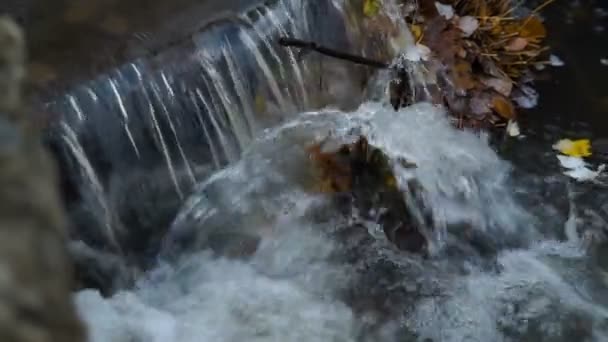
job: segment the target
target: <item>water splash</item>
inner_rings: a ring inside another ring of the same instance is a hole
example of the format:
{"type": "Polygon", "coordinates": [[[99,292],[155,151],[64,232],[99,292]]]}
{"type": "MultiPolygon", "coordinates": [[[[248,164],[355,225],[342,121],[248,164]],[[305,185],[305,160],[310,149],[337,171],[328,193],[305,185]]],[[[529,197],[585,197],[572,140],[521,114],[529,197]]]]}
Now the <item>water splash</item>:
{"type": "MultiPolygon", "coordinates": [[[[203,103],[204,107],[207,111],[207,113],[212,113],[209,118],[215,130],[219,137],[220,142],[224,149],[224,151],[230,161],[235,161],[236,159],[237,152],[232,148],[232,144],[230,143],[228,138],[219,124],[213,111],[210,106],[208,102],[203,95],[200,89],[196,88],[195,92],[201,103],[203,103]]],[[[218,107],[214,104],[213,109],[218,107]]]]}
{"type": "MultiPolygon", "coordinates": [[[[218,170],[221,166],[220,159],[220,153],[218,149],[215,145],[214,140],[210,133],[204,120],[203,119],[200,107],[198,103],[197,98],[194,92],[190,92],[189,96],[193,106],[195,109],[197,118],[203,130],[204,134],[206,138],[209,142],[212,155],[213,163],[214,167],[218,170]]],[[[203,101],[204,106],[208,109],[208,105],[203,101]]],[[[194,91],[199,91],[198,89],[194,91]]]]}
{"type": "Polygon", "coordinates": [[[240,109],[235,103],[235,99],[231,97],[227,83],[221,72],[217,68],[211,61],[211,57],[205,53],[201,53],[199,56],[201,65],[206,71],[216,95],[219,99],[222,107],[230,125],[231,130],[236,137],[240,150],[245,148],[251,138],[251,135],[247,127],[247,123],[240,114],[240,109]]]}
{"type": "MultiPolygon", "coordinates": [[[[119,177],[133,168],[146,169],[161,159],[180,198],[188,198],[164,240],[158,265],[135,286],[106,299],[89,290],[75,295],[81,314],[90,326],[92,341],[135,339],[151,341],[247,340],[386,341],[433,339],[443,341],[505,341],[538,340],[545,336],[560,341],[606,338],[606,311],[598,304],[600,295],[591,291],[593,280],[585,271],[586,260],[578,245],[548,239],[537,229],[538,220],[517,202],[511,189],[509,164],[499,159],[482,137],[452,129],[441,109],[424,103],[394,113],[385,103],[367,103],[352,112],[319,110],[292,116],[296,108],[314,108],[317,104],[313,91],[318,83],[311,59],[287,49],[285,61],[272,42],[276,34],[314,40],[315,15],[307,10],[313,1],[287,0],[256,9],[248,27],[217,24],[193,39],[196,50],[190,54],[181,53],[178,67],[154,68],[144,62],[133,63],[115,77],[103,77],[64,98],[75,118],[67,117],[61,141],[72,153],[84,181],[82,189],[93,188],[91,205],[102,208],[98,221],[112,223],[114,213],[105,196],[107,172],[119,177]],[[422,207],[413,206],[409,209],[420,214],[429,209],[435,223],[424,230],[433,245],[429,260],[396,250],[376,224],[337,214],[332,202],[309,191],[312,180],[305,147],[330,135],[339,142],[348,142],[361,133],[395,160],[404,158],[419,165],[414,171],[393,165],[404,196],[410,195],[406,181],[416,178],[426,190],[422,207]],[[252,106],[252,89],[265,88],[279,105],[280,127],[257,132],[267,124],[252,106]],[[191,194],[178,175],[186,174],[191,185],[197,178],[194,160],[201,149],[210,152],[197,160],[222,168],[228,162],[237,162],[201,182],[191,194]],[[128,154],[135,148],[140,159],[136,166],[113,133],[127,129],[128,154]],[[95,115],[118,109],[119,122],[104,123],[95,115]],[[88,150],[79,143],[91,132],[99,138],[88,150]],[[84,151],[97,151],[111,161],[105,170],[95,156],[84,151]],[[282,85],[293,76],[296,92],[282,85]]],[[[413,40],[398,13],[395,1],[387,0],[385,10],[401,33],[389,39],[396,54],[412,46],[413,40]]],[[[348,2],[332,1],[345,20],[348,2]]],[[[104,233],[112,245],[117,238],[110,224],[104,233]]],[[[426,85],[424,75],[413,73],[419,84],[426,85]]],[[[414,63],[407,67],[420,72],[423,65],[414,63]]]]}
{"type": "Polygon", "coordinates": [[[249,34],[249,33],[245,31],[241,31],[239,35],[244,43],[253,54],[255,60],[262,72],[266,81],[270,88],[275,99],[279,103],[279,108],[283,111],[289,111],[290,109],[288,106],[283,94],[279,87],[273,72],[271,70],[266,60],[262,55],[255,42],[249,34]]]}
{"type": "Polygon", "coordinates": [[[585,254],[572,244],[555,241],[537,242],[536,221],[515,200],[507,163],[501,160],[481,137],[452,128],[441,108],[424,103],[396,112],[385,104],[367,103],[354,112],[326,111],[304,113],[256,139],[238,163],[217,173],[199,185],[183,207],[164,243],[164,256],[174,256],[143,280],[138,288],[104,300],[92,292],[81,292],[76,299],[99,341],[128,335],[143,338],[157,334],[173,341],[189,341],[207,337],[219,340],[264,340],[279,336],[284,340],[312,339],[349,341],[368,340],[398,341],[405,336],[416,336],[412,340],[481,341],[526,340],[549,336],[557,341],[569,341],[576,333],[601,339],[607,334],[602,325],[608,312],[592,300],[586,284],[580,281],[585,254]],[[337,141],[349,142],[359,134],[365,134],[373,145],[382,147],[393,159],[405,158],[417,164],[416,170],[402,169],[395,163],[400,185],[410,178],[418,178],[428,193],[425,199],[437,223],[433,228],[437,254],[430,259],[398,252],[382,234],[368,234],[378,229],[372,222],[353,223],[353,218],[337,215],[327,198],[309,192],[311,176],[305,147],[330,135],[337,141]],[[461,235],[464,228],[495,248],[494,258],[480,252],[461,235]],[[162,330],[154,323],[157,319],[165,324],[162,330]]]}
{"type": "Polygon", "coordinates": [[[290,49],[282,49],[281,54],[277,49],[276,44],[271,43],[270,39],[276,36],[288,36],[288,34],[283,28],[280,22],[275,15],[276,10],[270,10],[265,14],[259,10],[258,15],[265,17],[270,28],[265,33],[256,26],[254,28],[257,33],[265,44],[275,62],[280,68],[283,82],[293,85],[290,95],[294,103],[300,103],[299,109],[309,107],[308,95],[305,89],[304,79],[300,65],[297,61],[294,52],[290,49]]]}
{"type": "MultiPolygon", "coordinates": [[[[332,27],[322,39],[348,49],[357,47],[357,40],[364,36],[353,35],[354,31],[336,24],[344,20],[345,13],[332,9],[331,5],[305,0],[272,2],[253,7],[247,12],[206,24],[205,29],[192,35],[186,43],[174,44],[166,51],[119,66],[85,84],[79,85],[46,105],[47,110],[61,114],[82,145],[79,161],[95,172],[102,188],[112,188],[112,198],[122,198],[120,180],[147,170],[164,167],[177,197],[185,198],[199,177],[197,167],[210,164],[219,169],[237,160],[260,130],[281,122],[300,110],[318,108],[328,104],[352,106],[356,91],[364,91],[359,76],[349,67],[327,63],[325,69],[311,69],[311,59],[295,50],[279,47],[275,42],[279,35],[313,39],[311,27],[332,27]],[[318,78],[331,71],[331,81],[340,92],[324,96],[321,101],[318,78]]],[[[81,166],[67,164],[67,173],[78,173],[81,166]]],[[[53,144],[65,145],[64,139],[57,139],[53,144]]],[[[59,128],[53,138],[61,136],[63,128],[59,128]]],[[[71,184],[77,188],[88,186],[84,184],[71,184]]],[[[78,203],[69,203],[68,207],[79,207],[78,203]]],[[[124,221],[124,217],[115,217],[116,221],[124,221]]]]}

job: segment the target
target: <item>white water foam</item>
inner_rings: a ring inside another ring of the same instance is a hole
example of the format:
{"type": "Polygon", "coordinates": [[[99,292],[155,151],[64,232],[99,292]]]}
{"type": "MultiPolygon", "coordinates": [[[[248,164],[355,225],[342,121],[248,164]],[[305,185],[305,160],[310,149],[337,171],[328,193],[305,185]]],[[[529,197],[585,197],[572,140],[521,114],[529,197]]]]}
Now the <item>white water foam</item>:
{"type": "MultiPolygon", "coordinates": [[[[353,270],[383,260],[402,272],[403,278],[384,279],[379,272],[376,282],[390,289],[411,288],[407,265],[419,265],[429,281],[410,293],[414,306],[389,290],[385,300],[403,314],[390,318],[422,340],[429,337],[435,341],[508,341],[535,340],[533,336],[548,337],[555,341],[567,341],[576,336],[601,340],[602,323],[608,317],[608,313],[592,299],[580,271],[585,256],[575,245],[550,241],[539,244],[532,240],[537,237],[534,219],[516,203],[509,186],[509,165],[498,157],[483,139],[469,132],[458,131],[451,127],[440,108],[422,103],[396,112],[378,103],[367,103],[353,113],[326,111],[302,114],[277,129],[269,130],[246,151],[243,160],[231,167],[217,173],[201,184],[185,205],[168,236],[166,248],[178,252],[180,239],[191,243],[181,257],[154,270],[132,290],[126,290],[106,300],[91,290],[76,294],[76,304],[89,327],[92,342],[122,341],[359,341],[364,319],[341,299],[340,291],[360,284],[353,270]],[[380,242],[371,253],[361,255],[354,268],[330,257],[344,245],[325,234],[336,226],[336,220],[311,221],[309,211],[323,202],[324,198],[306,193],[306,145],[332,134],[338,141],[348,141],[360,133],[367,135],[371,144],[381,147],[393,158],[403,157],[419,166],[413,171],[395,167],[400,183],[412,177],[417,178],[428,192],[427,199],[438,222],[437,250],[451,246],[447,225],[464,221],[488,239],[497,243],[514,236],[525,242],[513,249],[503,249],[486,261],[497,266],[489,269],[476,265],[476,255],[427,259],[393,250],[380,242]],[[262,239],[258,248],[249,258],[233,260],[210,255],[213,237],[224,233],[233,236],[242,234],[262,239]],[[422,295],[428,284],[438,284],[439,292],[433,295],[422,295]]],[[[400,338],[386,336],[381,341],[396,341],[400,338]]]]}

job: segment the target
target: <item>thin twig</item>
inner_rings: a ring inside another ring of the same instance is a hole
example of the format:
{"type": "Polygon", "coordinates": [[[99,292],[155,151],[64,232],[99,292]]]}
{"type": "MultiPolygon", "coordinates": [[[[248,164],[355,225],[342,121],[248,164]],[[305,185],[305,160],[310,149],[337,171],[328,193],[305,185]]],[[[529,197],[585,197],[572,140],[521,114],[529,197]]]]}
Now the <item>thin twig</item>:
{"type": "Polygon", "coordinates": [[[335,50],[319,45],[315,42],[305,41],[293,38],[281,37],[278,42],[281,46],[290,47],[295,47],[315,51],[321,54],[331,57],[352,62],[353,63],[382,69],[386,69],[390,67],[389,64],[379,61],[335,50]]]}

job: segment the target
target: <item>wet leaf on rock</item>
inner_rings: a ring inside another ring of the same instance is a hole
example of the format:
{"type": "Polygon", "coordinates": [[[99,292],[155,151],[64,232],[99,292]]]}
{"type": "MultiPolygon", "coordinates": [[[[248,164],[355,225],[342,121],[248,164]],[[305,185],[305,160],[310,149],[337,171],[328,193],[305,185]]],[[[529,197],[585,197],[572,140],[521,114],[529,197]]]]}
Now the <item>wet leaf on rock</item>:
{"type": "Polygon", "coordinates": [[[308,148],[309,157],[312,161],[316,171],[318,172],[318,183],[316,190],[323,193],[345,192],[352,190],[352,176],[350,166],[350,162],[348,158],[348,148],[341,147],[338,151],[324,152],[321,144],[316,144],[308,148]]]}
{"type": "Polygon", "coordinates": [[[364,0],[363,5],[363,12],[365,16],[371,17],[376,16],[379,12],[381,7],[381,3],[380,0],[364,0]]]}

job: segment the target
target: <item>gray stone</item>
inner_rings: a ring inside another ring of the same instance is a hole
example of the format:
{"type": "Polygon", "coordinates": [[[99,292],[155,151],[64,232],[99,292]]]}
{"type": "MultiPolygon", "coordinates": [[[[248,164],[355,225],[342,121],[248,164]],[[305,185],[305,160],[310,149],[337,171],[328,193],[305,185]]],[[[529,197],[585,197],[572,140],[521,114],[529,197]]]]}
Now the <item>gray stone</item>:
{"type": "Polygon", "coordinates": [[[24,39],[20,29],[10,18],[0,18],[0,215],[0,342],[75,342],[84,340],[84,329],[78,319],[71,300],[71,271],[66,246],[65,221],[58,194],[54,165],[39,140],[39,134],[21,110],[21,84],[24,77],[24,39]]]}

